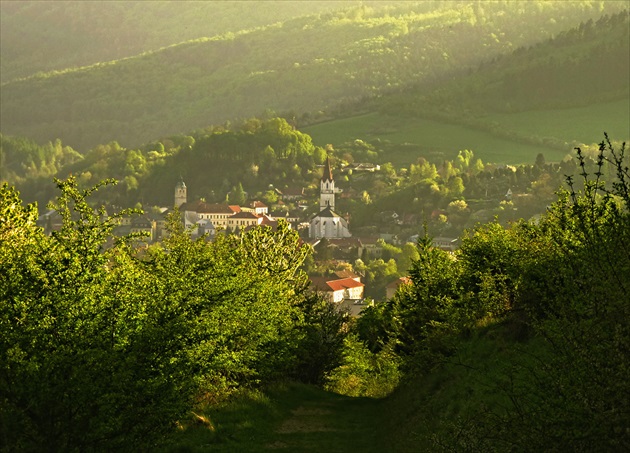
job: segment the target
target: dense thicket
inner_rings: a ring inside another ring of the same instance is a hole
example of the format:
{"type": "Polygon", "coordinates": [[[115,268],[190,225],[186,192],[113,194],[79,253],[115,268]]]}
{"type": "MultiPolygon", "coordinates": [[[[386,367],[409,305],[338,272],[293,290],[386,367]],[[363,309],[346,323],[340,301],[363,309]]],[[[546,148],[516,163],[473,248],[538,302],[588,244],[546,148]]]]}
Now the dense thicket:
{"type": "Polygon", "coordinates": [[[299,269],[309,249],[285,223],[273,231],[264,227],[237,236],[221,235],[209,243],[204,237],[193,242],[176,217],[171,218],[169,238],[157,245],[141,248],[141,238],[113,238],[112,231],[123,213],[107,216],[103,208],[97,211],[85,200],[95,189],[81,190],[73,178],[58,183],[62,193],[54,207],[64,219],[63,228],[47,237],[35,224],[37,213],[34,206],[23,207],[16,191],[5,184],[0,192],[0,422],[1,451],[88,451],[148,449],[172,430],[176,421],[200,402],[221,400],[235,387],[293,376],[315,381],[335,363],[338,342],[316,341],[320,330],[336,336],[340,327],[339,314],[331,317],[317,298],[305,296],[306,275],[299,269]]]}
{"type": "MultiPolygon", "coordinates": [[[[257,30],[196,40],[132,58],[5,83],[0,87],[2,98],[2,133],[28,136],[40,141],[59,139],[81,151],[115,139],[124,146],[136,146],[161,134],[175,134],[234,118],[258,115],[269,109],[300,117],[305,111],[325,118],[336,107],[403,87],[410,83],[421,83],[428,88],[456,74],[462,74],[495,57],[548,38],[582,21],[599,17],[603,11],[618,11],[624,6],[615,2],[598,4],[570,2],[514,2],[470,3],[455,2],[428,13],[425,4],[404,3],[398,7],[363,6],[342,11],[292,20],[257,30]]],[[[308,115],[300,121],[313,121],[308,115]]]]}

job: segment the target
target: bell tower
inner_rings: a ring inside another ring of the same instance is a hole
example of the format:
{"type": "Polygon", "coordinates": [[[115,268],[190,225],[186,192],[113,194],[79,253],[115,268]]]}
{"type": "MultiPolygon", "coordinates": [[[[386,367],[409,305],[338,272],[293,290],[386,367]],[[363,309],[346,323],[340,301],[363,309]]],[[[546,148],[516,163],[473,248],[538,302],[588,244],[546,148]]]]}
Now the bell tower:
{"type": "Polygon", "coordinates": [[[176,184],[175,188],[174,201],[175,207],[179,207],[187,202],[187,188],[182,178],[180,176],[180,181],[176,184]]]}
{"type": "Polygon", "coordinates": [[[330,164],[330,160],[331,159],[327,158],[322,177],[320,183],[320,211],[329,208],[334,211],[335,207],[335,187],[331,169],[330,164]]]}

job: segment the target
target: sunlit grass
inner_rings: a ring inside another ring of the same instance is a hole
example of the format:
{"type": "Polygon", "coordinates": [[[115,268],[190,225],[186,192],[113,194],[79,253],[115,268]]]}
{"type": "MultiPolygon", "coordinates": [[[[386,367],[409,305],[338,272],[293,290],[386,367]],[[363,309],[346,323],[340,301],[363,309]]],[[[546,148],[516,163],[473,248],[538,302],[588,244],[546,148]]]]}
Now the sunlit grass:
{"type": "Polygon", "coordinates": [[[622,141],[630,140],[630,99],[623,99],[618,101],[596,104],[585,107],[566,109],[537,111],[533,111],[510,114],[498,114],[490,115],[487,119],[496,122],[508,129],[527,135],[535,135],[541,137],[554,137],[569,142],[574,140],[581,143],[590,144],[594,137],[602,137],[604,132],[608,133],[611,138],[622,141]]]}
{"type": "Polygon", "coordinates": [[[269,451],[294,452],[344,452],[357,451],[377,453],[383,451],[379,443],[378,416],[382,401],[366,398],[351,398],[324,391],[312,386],[292,383],[277,386],[264,392],[251,390],[243,392],[226,403],[210,406],[183,421],[171,440],[161,451],[166,452],[248,452],[269,451]]]}
{"type": "Polygon", "coordinates": [[[559,161],[572,151],[573,141],[589,144],[593,137],[601,137],[605,131],[613,138],[621,141],[630,139],[630,102],[626,100],[597,104],[587,107],[558,110],[532,111],[512,114],[493,114],[481,120],[500,124],[504,131],[512,131],[521,136],[542,138],[549,137],[567,143],[566,151],[542,146],[526,144],[495,136],[491,133],[464,126],[419,118],[403,118],[374,113],[335,120],[307,127],[302,130],[309,134],[317,145],[323,146],[329,143],[337,146],[357,138],[371,142],[377,139],[394,144],[408,145],[387,155],[387,159],[396,164],[406,164],[415,160],[420,156],[453,160],[461,149],[473,150],[476,156],[486,162],[512,164],[533,163],[538,153],[542,153],[548,162],[559,161]]]}
{"type": "Polygon", "coordinates": [[[570,150],[561,151],[541,146],[530,145],[516,142],[494,136],[490,133],[463,126],[417,118],[399,118],[386,116],[378,113],[363,115],[324,123],[304,128],[304,132],[308,133],[318,145],[332,144],[339,145],[350,140],[361,139],[370,142],[378,139],[395,144],[407,144],[410,151],[399,151],[387,156],[393,163],[404,164],[414,161],[421,156],[431,157],[431,155],[451,160],[455,158],[460,150],[468,149],[474,151],[475,156],[486,162],[512,164],[533,163],[538,153],[543,153],[547,161],[561,161],[570,150]]]}

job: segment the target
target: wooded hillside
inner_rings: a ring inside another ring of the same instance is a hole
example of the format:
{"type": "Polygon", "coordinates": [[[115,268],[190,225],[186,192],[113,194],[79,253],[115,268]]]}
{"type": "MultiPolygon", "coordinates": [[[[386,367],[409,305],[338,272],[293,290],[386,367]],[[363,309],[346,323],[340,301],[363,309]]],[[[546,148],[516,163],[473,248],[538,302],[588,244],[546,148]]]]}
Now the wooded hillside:
{"type": "Polygon", "coordinates": [[[226,1],[135,1],[102,2],[82,1],[3,1],[0,5],[0,24],[2,31],[2,59],[0,63],[0,82],[6,82],[16,78],[27,77],[36,73],[82,66],[133,56],[145,52],[189,40],[245,30],[267,25],[299,16],[335,10],[357,4],[357,1],[272,1],[256,2],[248,0],[236,2],[226,1]],[[251,14],[252,8],[257,13],[251,14]]]}
{"type": "Polygon", "coordinates": [[[301,118],[301,122],[331,116],[331,110],[416,83],[431,87],[449,77],[472,70],[482,63],[523,46],[533,45],[583,21],[598,17],[606,11],[618,11],[624,6],[616,2],[598,4],[553,2],[469,3],[455,2],[444,8],[428,13],[425,4],[404,4],[398,7],[364,6],[343,11],[290,20],[267,27],[195,40],[131,58],[9,82],[2,85],[1,129],[4,134],[28,136],[38,141],[60,139],[80,152],[115,139],[125,146],[134,146],[160,136],[185,132],[238,117],[248,117],[272,110],[301,118]]]}

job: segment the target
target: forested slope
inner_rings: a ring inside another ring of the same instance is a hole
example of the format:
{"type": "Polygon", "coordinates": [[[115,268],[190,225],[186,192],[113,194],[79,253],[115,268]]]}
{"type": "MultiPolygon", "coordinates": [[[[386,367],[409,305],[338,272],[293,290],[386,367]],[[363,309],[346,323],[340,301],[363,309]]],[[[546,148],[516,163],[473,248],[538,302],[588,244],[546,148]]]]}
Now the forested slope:
{"type": "Polygon", "coordinates": [[[585,22],[563,32],[554,38],[531,46],[521,47],[510,54],[498,57],[494,61],[484,64],[474,73],[456,78],[428,93],[420,85],[417,90],[407,89],[400,98],[392,97],[392,104],[386,108],[392,113],[403,112],[408,115],[447,115],[451,117],[472,117],[494,112],[511,113],[537,109],[541,110],[583,106],[604,101],[628,98],[630,91],[630,67],[628,63],[630,52],[630,32],[628,11],[585,22]]]}
{"type": "Polygon", "coordinates": [[[7,284],[1,286],[0,325],[1,362],[0,450],[182,450],[211,449],[219,451],[285,450],[298,451],[352,451],[353,446],[376,451],[626,451],[630,445],[628,418],[629,311],[630,231],[627,148],[615,148],[606,136],[595,162],[578,152],[577,163],[582,175],[567,179],[568,188],[537,222],[520,221],[504,228],[496,222],[478,226],[467,234],[455,256],[432,246],[429,236],[419,238],[407,281],[391,299],[367,309],[356,322],[350,322],[332,306],[303,292],[306,277],[300,269],[309,252],[295,233],[282,225],[278,230],[256,229],[242,235],[218,235],[214,241],[192,240],[172,217],[169,236],[163,243],[137,249],[128,241],[110,241],[118,216],[94,211],[73,178],[58,182],[62,192],[55,206],[65,220],[62,229],[47,237],[35,224],[35,207],[24,207],[16,191],[4,185],[0,190],[0,268],[7,284]],[[314,384],[346,395],[381,397],[393,390],[400,378],[402,385],[385,400],[335,398],[299,385],[285,386],[288,379],[314,384]],[[352,434],[366,436],[353,443],[352,434]]]}
{"type": "Polygon", "coordinates": [[[72,2],[50,1],[3,1],[0,5],[0,27],[2,31],[2,59],[0,63],[0,82],[6,82],[15,78],[26,77],[42,71],[60,70],[128,57],[147,51],[202,37],[207,37],[259,27],[299,16],[338,9],[359,3],[355,1],[274,1],[256,2],[248,0],[236,2],[226,1],[130,1],[102,2],[80,1],[72,2]]]}
{"type": "Polygon", "coordinates": [[[87,148],[115,139],[125,146],[136,145],[161,135],[175,134],[234,118],[258,115],[270,109],[281,112],[291,111],[303,121],[312,121],[304,113],[326,118],[332,109],[399,88],[413,82],[433,86],[444,79],[476,68],[479,64],[519,47],[534,44],[582,21],[599,17],[603,11],[617,11],[623,7],[617,2],[599,4],[554,2],[502,3],[456,3],[427,14],[426,5],[404,4],[398,8],[364,7],[292,20],[255,30],[192,41],[132,58],[10,82],[2,85],[1,129],[4,134],[28,136],[38,141],[60,139],[83,153],[87,148]]]}

